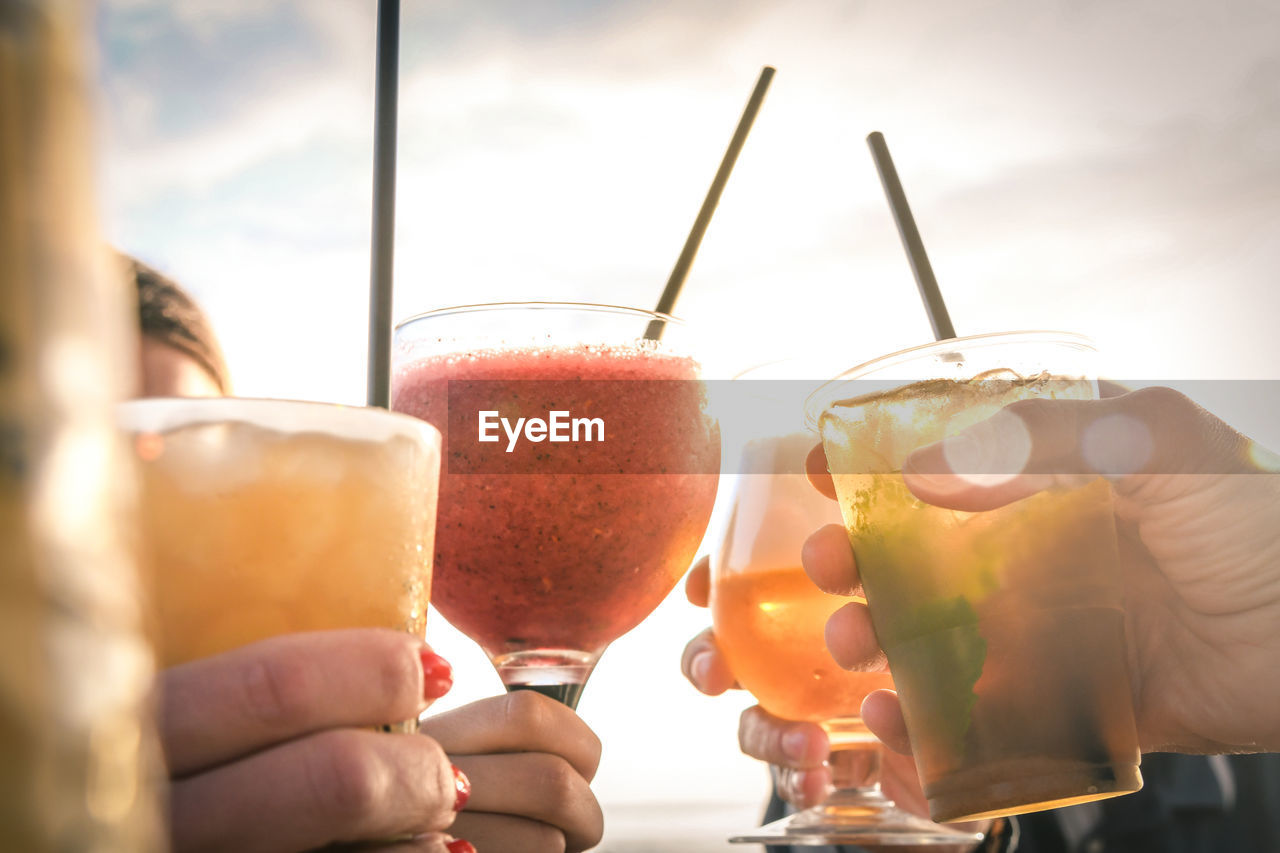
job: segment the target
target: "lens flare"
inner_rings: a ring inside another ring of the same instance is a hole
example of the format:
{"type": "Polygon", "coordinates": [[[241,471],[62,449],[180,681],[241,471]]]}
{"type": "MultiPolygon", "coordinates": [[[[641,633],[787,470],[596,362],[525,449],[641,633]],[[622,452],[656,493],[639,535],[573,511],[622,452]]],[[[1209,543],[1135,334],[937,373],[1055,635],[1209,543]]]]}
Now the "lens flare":
{"type": "Polygon", "coordinates": [[[1149,428],[1141,420],[1125,414],[1111,414],[1098,419],[1086,427],[1081,439],[1081,453],[1086,465],[1093,471],[1109,478],[1117,478],[1144,470],[1154,453],[1154,441],[1149,428]]]}

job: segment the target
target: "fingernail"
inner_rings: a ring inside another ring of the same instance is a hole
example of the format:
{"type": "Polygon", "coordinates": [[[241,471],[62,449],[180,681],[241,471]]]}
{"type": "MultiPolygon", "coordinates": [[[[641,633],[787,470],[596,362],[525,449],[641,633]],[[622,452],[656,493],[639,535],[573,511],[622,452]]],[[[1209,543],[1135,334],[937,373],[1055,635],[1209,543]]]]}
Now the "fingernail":
{"type": "Polygon", "coordinates": [[[712,652],[702,652],[695,656],[691,664],[691,675],[696,686],[700,689],[704,689],[712,666],[712,652]]]}
{"type": "Polygon", "coordinates": [[[451,853],[477,853],[476,848],[469,842],[461,839],[457,839],[446,844],[446,849],[451,853]]]}
{"type": "Polygon", "coordinates": [[[810,770],[802,770],[797,772],[793,781],[797,798],[791,802],[796,806],[803,809],[807,809],[820,804],[827,800],[831,793],[835,790],[831,782],[830,772],[825,768],[817,768],[810,770]]]}
{"type": "Polygon", "coordinates": [[[420,656],[424,677],[424,684],[423,691],[425,700],[433,700],[442,697],[452,688],[452,666],[442,657],[429,649],[424,648],[421,652],[420,656]]]}
{"type": "Polygon", "coordinates": [[[785,800],[798,808],[804,809],[814,805],[807,793],[807,786],[808,772],[804,770],[795,770],[787,777],[787,787],[781,794],[785,800]]]}
{"type": "Polygon", "coordinates": [[[471,792],[471,784],[467,776],[455,765],[451,765],[454,775],[456,795],[454,807],[454,811],[461,811],[465,806],[469,799],[471,792]]]}
{"type": "Polygon", "coordinates": [[[797,761],[803,760],[807,753],[808,739],[802,730],[793,729],[783,734],[781,738],[781,745],[784,752],[790,759],[797,761]]]}

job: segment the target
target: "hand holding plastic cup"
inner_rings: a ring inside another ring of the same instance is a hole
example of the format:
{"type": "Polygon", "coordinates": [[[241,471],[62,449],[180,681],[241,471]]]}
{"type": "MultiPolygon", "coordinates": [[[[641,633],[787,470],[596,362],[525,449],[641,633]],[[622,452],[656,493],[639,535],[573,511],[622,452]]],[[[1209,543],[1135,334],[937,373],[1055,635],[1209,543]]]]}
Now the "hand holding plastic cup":
{"type": "MultiPolygon", "coordinates": [[[[819,429],[878,639],[888,656],[932,817],[940,821],[970,820],[1051,808],[1137,791],[1142,785],[1128,673],[1110,487],[1106,481],[1065,472],[1046,490],[987,512],[968,512],[925,505],[904,486],[901,466],[912,452],[987,420],[1017,400],[1040,398],[1094,399],[1093,347],[1084,338],[1060,333],[1012,333],[948,340],[877,359],[847,372],[815,393],[808,404],[810,423],[819,429]]],[[[987,483],[1018,476],[1031,451],[1030,441],[1012,428],[996,457],[966,453],[966,443],[949,443],[948,476],[981,478],[987,483]]]]}

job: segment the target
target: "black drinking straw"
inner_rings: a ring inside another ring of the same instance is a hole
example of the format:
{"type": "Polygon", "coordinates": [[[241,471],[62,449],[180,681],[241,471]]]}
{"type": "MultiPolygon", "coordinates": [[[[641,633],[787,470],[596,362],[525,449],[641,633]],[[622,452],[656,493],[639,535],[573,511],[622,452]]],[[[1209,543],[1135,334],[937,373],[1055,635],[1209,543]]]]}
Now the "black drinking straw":
{"type": "MultiPolygon", "coordinates": [[[[657,305],[654,311],[664,314],[671,313],[691,267],[701,242],[737,159],[762,103],[775,71],[774,67],[764,66],[761,72],[702,205],[657,305]]],[[[660,340],[666,324],[660,320],[652,320],[647,328],[645,339],[660,340]]]]}
{"type": "Polygon", "coordinates": [[[397,117],[400,0],[379,0],[377,8],[373,209],[368,349],[367,404],[372,407],[389,408],[392,285],[393,279],[397,117]]]}
{"type": "Polygon", "coordinates": [[[867,141],[911,267],[936,340],[955,338],[956,334],[903,189],[883,135],[879,131],[868,134],[867,141]]]}

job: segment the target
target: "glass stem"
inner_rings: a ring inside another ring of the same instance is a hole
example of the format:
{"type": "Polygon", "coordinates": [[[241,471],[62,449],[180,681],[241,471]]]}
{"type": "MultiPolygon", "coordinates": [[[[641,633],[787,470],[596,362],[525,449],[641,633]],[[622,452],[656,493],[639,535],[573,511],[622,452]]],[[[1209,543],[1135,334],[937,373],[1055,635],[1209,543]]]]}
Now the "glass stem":
{"type": "Polygon", "coordinates": [[[508,692],[519,690],[530,690],[540,693],[556,700],[576,711],[585,683],[551,684],[547,685],[526,683],[524,684],[507,684],[506,688],[508,692]]]}
{"type": "Polygon", "coordinates": [[[576,710],[583,689],[602,651],[586,652],[570,649],[546,648],[491,655],[491,659],[507,691],[532,690],[548,696],[576,710]]]}
{"type": "Polygon", "coordinates": [[[823,809],[846,811],[852,808],[869,807],[882,808],[892,804],[884,798],[880,789],[881,749],[879,742],[867,742],[834,743],[827,759],[832,781],[833,791],[824,804],[823,809]]]}

